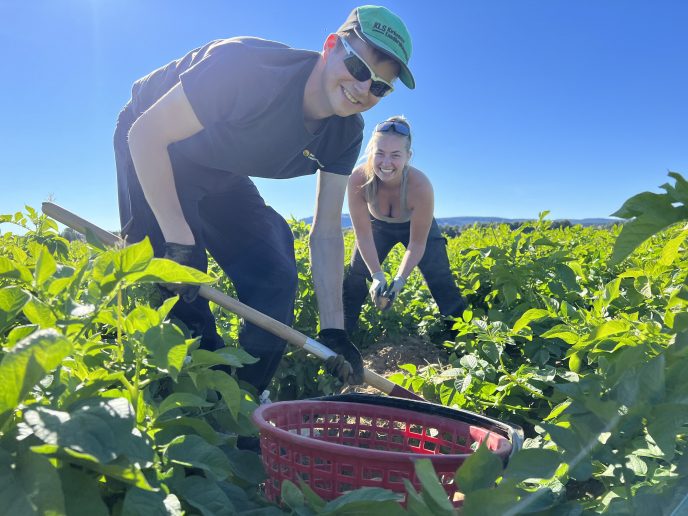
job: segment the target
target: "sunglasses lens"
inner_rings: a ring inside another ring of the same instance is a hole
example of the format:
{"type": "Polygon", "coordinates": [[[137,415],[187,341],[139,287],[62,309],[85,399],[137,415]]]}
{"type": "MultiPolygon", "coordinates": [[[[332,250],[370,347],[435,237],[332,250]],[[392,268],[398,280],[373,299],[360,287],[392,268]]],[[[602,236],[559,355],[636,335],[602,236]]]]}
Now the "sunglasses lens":
{"type": "Polygon", "coordinates": [[[391,87],[383,82],[377,81],[373,81],[370,88],[370,93],[377,97],[383,97],[387,95],[391,91],[391,87]]]}
{"type": "Polygon", "coordinates": [[[391,131],[404,136],[410,136],[410,130],[408,126],[402,123],[391,121],[387,122],[382,122],[376,126],[376,132],[389,132],[391,131]]]}
{"type": "Polygon", "coordinates": [[[357,56],[353,55],[349,55],[344,59],[344,63],[348,71],[357,81],[364,82],[371,78],[371,73],[366,64],[361,61],[357,56]]]}

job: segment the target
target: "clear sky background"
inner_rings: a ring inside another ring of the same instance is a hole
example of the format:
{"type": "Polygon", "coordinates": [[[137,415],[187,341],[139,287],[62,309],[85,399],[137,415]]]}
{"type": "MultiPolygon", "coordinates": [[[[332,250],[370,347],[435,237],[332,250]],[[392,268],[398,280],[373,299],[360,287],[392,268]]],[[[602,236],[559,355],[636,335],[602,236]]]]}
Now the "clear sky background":
{"type": "MultiPolygon", "coordinates": [[[[418,85],[412,92],[399,83],[396,91],[364,115],[366,142],[375,123],[399,112],[409,117],[414,129],[414,164],[429,175],[435,188],[437,217],[470,215],[531,218],[548,209],[552,218],[608,217],[629,197],[666,183],[669,169],[688,176],[688,2],[681,0],[457,0],[442,2],[410,0],[384,3],[406,21],[415,44],[411,63],[418,85]]],[[[348,1],[90,0],[0,0],[0,213],[14,213],[27,204],[37,208],[48,198],[110,230],[118,227],[112,135],[117,114],[128,98],[135,79],[215,38],[250,35],[281,41],[295,47],[320,50],[328,33],[334,32],[357,3],[348,1]]],[[[313,214],[315,176],[283,181],[258,181],[265,200],[284,215],[302,218],[313,214]]]]}

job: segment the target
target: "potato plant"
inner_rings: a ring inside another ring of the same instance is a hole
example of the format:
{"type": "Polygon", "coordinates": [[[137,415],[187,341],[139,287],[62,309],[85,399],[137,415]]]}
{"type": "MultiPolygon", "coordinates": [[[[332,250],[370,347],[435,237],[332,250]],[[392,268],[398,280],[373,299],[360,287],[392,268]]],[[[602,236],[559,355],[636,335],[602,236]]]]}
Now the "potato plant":
{"type": "MultiPolygon", "coordinates": [[[[58,233],[56,224],[27,207],[26,212],[0,216],[0,369],[0,507],[8,514],[369,514],[381,511],[392,514],[682,514],[688,511],[688,458],[686,446],[688,384],[684,366],[688,353],[688,253],[688,184],[679,174],[671,173],[674,184],[663,185],[664,193],[642,193],[629,199],[616,214],[629,221],[611,228],[553,225],[543,212],[538,220],[514,228],[504,225],[466,228],[447,242],[452,270],[471,307],[455,322],[456,339],[443,342],[443,323],[420,274],[414,271],[393,310],[383,314],[366,305],[357,338],[365,354],[366,344],[383,337],[413,333],[447,350],[447,362],[423,368],[403,363],[391,379],[435,402],[479,412],[521,425],[527,437],[525,446],[505,465],[480,447],[454,475],[465,497],[459,508],[448,502],[428,460],[415,465],[423,490],[407,486],[408,505],[401,507],[395,494],[381,489],[357,489],[333,501],[322,500],[305,484],[283,483],[281,505],[270,503],[260,494],[265,475],[257,455],[236,448],[237,436],[256,433],[250,418],[257,400],[236,381],[235,370],[253,360],[237,344],[238,318],[213,307],[227,347],[213,353],[198,349],[198,343],[168,317],[176,298],[162,299],[155,284],[162,281],[209,282],[233,295],[232,284],[211,260],[208,276],[155,257],[147,241],[122,249],[106,250],[93,241],[67,240],[58,233]]],[[[287,353],[271,387],[273,401],[336,393],[341,387],[324,373],[318,360],[293,349],[287,353]]],[[[308,225],[292,220],[300,286],[295,307],[295,327],[310,336],[318,332],[317,307],[308,267],[308,225]]],[[[403,251],[396,247],[384,265],[388,273],[395,271],[403,251]]],[[[345,233],[348,259],[354,235],[345,233]]]]}

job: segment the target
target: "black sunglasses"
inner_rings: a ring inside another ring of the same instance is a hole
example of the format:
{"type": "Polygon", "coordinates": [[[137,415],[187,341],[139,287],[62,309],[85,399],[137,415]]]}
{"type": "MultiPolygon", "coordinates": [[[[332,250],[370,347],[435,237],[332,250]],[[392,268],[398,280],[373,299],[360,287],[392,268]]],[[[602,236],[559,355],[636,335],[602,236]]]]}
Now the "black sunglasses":
{"type": "Polygon", "coordinates": [[[347,54],[343,61],[349,73],[359,82],[366,82],[372,78],[370,89],[370,93],[377,97],[384,97],[393,91],[393,86],[384,79],[376,75],[370,67],[350,45],[343,36],[340,40],[347,54]]]}
{"type": "Polygon", "coordinates": [[[405,124],[401,122],[395,121],[386,121],[378,124],[375,128],[375,132],[395,132],[401,135],[406,136],[410,136],[410,128],[405,124]]]}

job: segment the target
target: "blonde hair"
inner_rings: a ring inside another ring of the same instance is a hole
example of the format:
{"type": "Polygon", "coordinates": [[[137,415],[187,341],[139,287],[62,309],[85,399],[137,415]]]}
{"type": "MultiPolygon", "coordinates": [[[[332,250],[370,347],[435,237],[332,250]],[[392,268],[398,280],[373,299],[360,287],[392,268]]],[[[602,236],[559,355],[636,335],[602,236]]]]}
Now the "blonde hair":
{"type": "MultiPolygon", "coordinates": [[[[364,188],[373,183],[375,179],[374,166],[374,156],[375,158],[374,148],[379,134],[386,134],[374,131],[366,147],[365,153],[366,159],[363,169],[366,179],[366,181],[363,186],[364,188]]],[[[411,134],[411,127],[409,121],[402,115],[396,115],[385,120],[381,123],[388,122],[395,122],[403,124],[409,128],[409,136],[393,133],[407,140],[407,150],[410,156],[412,139],[411,134]]]]}

